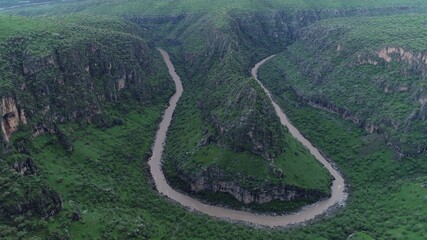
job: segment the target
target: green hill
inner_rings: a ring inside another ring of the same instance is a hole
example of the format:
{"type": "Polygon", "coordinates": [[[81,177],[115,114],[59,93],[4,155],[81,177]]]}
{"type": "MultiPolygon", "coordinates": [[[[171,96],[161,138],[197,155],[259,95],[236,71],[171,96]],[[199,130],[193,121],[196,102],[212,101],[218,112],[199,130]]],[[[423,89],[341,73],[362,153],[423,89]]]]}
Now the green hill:
{"type": "Polygon", "coordinates": [[[378,17],[364,19],[354,18],[322,21],[303,30],[300,39],[291,46],[271,63],[277,66],[269,66],[275,76],[289,82],[300,97],[314,105],[326,108],[347,118],[369,131],[381,133],[392,148],[402,156],[412,156],[417,155],[426,150],[426,142],[424,136],[427,130],[426,126],[425,87],[425,73],[426,65],[425,60],[427,30],[424,26],[426,19],[426,15],[406,15],[402,16],[378,17]]]}

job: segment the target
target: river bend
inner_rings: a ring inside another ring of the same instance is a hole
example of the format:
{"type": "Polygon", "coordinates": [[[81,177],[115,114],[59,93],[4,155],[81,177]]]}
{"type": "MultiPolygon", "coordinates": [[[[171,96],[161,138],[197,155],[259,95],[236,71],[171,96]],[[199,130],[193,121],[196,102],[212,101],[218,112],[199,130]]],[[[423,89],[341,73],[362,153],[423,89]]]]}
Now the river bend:
{"type": "Polygon", "coordinates": [[[270,93],[258,79],[257,74],[259,67],[270,59],[274,57],[274,55],[267,58],[257,63],[251,71],[252,75],[268,96],[282,124],[289,129],[290,133],[307,148],[310,152],[318,161],[322,163],[329,172],[335,178],[331,188],[331,197],[327,199],[319,201],[303,208],[298,212],[291,214],[275,216],[258,214],[244,211],[235,210],[207,204],[175,190],[168,184],[162,171],[162,156],[168,128],[171,122],[176,105],[184,90],[179,76],[178,76],[167,52],[159,48],[159,50],[168,68],[169,73],[175,82],[176,90],[175,94],[170,98],[169,105],[164,114],[158,130],[156,136],[152,151],[152,155],[149,161],[149,165],[154,182],[159,193],[194,211],[200,212],[210,216],[235,221],[242,221],[248,223],[270,227],[282,227],[290,225],[302,223],[315,218],[317,216],[326,212],[333,206],[337,204],[343,205],[347,197],[344,180],[340,173],[320,154],[319,150],[312,145],[291,123],[284,112],[274,101],[270,93]]]}

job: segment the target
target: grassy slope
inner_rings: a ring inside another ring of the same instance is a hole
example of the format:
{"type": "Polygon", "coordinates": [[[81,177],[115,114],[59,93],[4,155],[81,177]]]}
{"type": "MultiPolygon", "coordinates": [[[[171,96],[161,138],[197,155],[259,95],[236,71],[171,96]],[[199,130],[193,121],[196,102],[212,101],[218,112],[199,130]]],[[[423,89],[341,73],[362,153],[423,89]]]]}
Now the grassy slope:
{"type": "Polygon", "coordinates": [[[234,152],[211,145],[201,148],[192,155],[186,164],[192,165],[194,164],[202,168],[206,168],[212,166],[217,166],[232,175],[245,176],[241,181],[243,185],[247,185],[244,179],[248,176],[255,178],[256,181],[265,182],[266,180],[271,183],[278,184],[285,184],[308,189],[317,189],[325,192],[329,192],[329,177],[327,173],[320,165],[299,143],[292,141],[285,153],[279,156],[275,159],[274,164],[278,170],[284,171],[284,177],[280,178],[271,171],[265,159],[245,152],[239,153],[234,152]]]}
{"type": "MultiPolygon", "coordinates": [[[[425,197],[427,190],[421,186],[427,179],[420,177],[420,162],[415,159],[403,162],[394,161],[391,153],[372,136],[367,136],[351,124],[319,110],[300,106],[289,97],[284,105],[291,118],[303,132],[332,158],[338,161],[339,165],[350,181],[352,188],[352,196],[346,209],[333,217],[306,227],[283,231],[255,229],[216,220],[189,212],[167,201],[152,190],[146,181],[147,176],[143,162],[139,161],[149,148],[147,136],[154,133],[153,124],[160,115],[159,109],[148,111],[149,115],[134,112],[127,117],[124,126],[106,130],[99,130],[91,127],[75,131],[74,143],[82,148],[72,155],[67,155],[53,142],[49,143],[50,138],[46,136],[39,138],[36,142],[39,150],[38,159],[42,165],[42,173],[55,188],[67,197],[65,210],[57,217],[42,225],[45,230],[36,234],[42,236],[49,230],[51,234],[64,235],[66,229],[73,239],[101,238],[105,239],[120,236],[156,239],[232,239],[344,239],[356,232],[362,232],[377,239],[423,239],[427,234],[423,227],[427,221],[425,197]],[[67,220],[74,210],[81,210],[84,223],[67,220]]],[[[74,126],[63,126],[68,129],[74,126]]],[[[32,237],[36,233],[31,231],[32,237]]]]}
{"type": "MultiPolygon", "coordinates": [[[[284,9],[291,8],[295,9],[316,8],[354,8],[358,7],[397,6],[403,5],[420,6],[425,4],[424,1],[414,2],[391,1],[383,2],[368,3],[360,1],[341,1],[337,0],[323,1],[267,1],[263,2],[255,1],[219,1],[209,2],[188,0],[188,1],[171,2],[159,1],[105,1],[100,5],[97,1],[75,2],[70,3],[68,11],[82,11],[87,13],[96,14],[141,15],[176,14],[186,12],[190,12],[194,13],[201,12],[207,12],[217,15],[214,19],[221,22],[223,18],[227,18],[228,10],[238,10],[243,12],[247,12],[273,9],[284,9]]],[[[297,156],[287,152],[276,161],[276,166],[290,173],[286,175],[285,182],[299,186],[311,188],[320,188],[324,189],[328,186],[326,174],[318,169],[318,166],[306,153],[301,156],[297,156]],[[301,160],[305,162],[320,174],[315,174],[318,178],[311,179],[311,171],[303,171],[301,167],[301,160]]],[[[55,5],[50,6],[42,6],[39,8],[48,8],[55,7],[55,5]]],[[[194,148],[189,151],[194,152],[194,148]]],[[[214,154],[211,159],[215,158],[214,154]]],[[[264,168],[268,167],[265,164],[264,168]]]]}
{"type": "Polygon", "coordinates": [[[75,47],[83,42],[87,42],[91,40],[100,41],[107,39],[112,35],[136,38],[143,42],[143,40],[137,36],[140,31],[136,26],[119,18],[109,17],[96,17],[85,15],[70,15],[59,17],[27,17],[0,15],[0,29],[2,33],[0,37],[0,54],[7,45],[6,41],[13,37],[27,37],[31,38],[28,48],[30,50],[29,54],[38,56],[50,53],[54,47],[60,48],[75,47]]]}
{"type": "Polygon", "coordinates": [[[0,0],[0,9],[2,8],[6,8],[10,7],[15,6],[26,4],[34,4],[51,1],[53,2],[58,0],[25,0],[27,1],[21,0],[0,0]]]}
{"type": "Polygon", "coordinates": [[[195,102],[201,96],[194,96],[199,90],[188,84],[187,93],[182,98],[179,106],[176,111],[174,118],[168,137],[165,160],[166,171],[170,176],[175,174],[176,170],[174,164],[178,165],[179,171],[184,171],[187,175],[195,174],[209,167],[218,167],[226,172],[226,178],[239,183],[243,186],[250,189],[260,187],[268,181],[267,183],[291,185],[307,189],[315,189],[327,193],[330,191],[330,176],[324,167],[298,142],[291,136],[288,132],[284,131],[284,138],[283,153],[276,157],[271,163],[278,170],[283,170],[284,174],[284,178],[279,177],[270,167],[270,162],[263,158],[244,151],[242,152],[234,152],[228,149],[214,145],[200,146],[203,137],[202,129],[213,128],[207,123],[203,123],[199,109],[194,108],[195,102]]]}
{"type": "Polygon", "coordinates": [[[39,7],[47,9],[66,6],[66,11],[80,11],[82,10],[98,14],[139,15],[137,16],[146,15],[173,14],[186,13],[193,13],[208,12],[218,14],[224,14],[231,10],[235,10],[243,12],[251,12],[268,10],[287,9],[340,9],[363,8],[396,7],[402,6],[427,7],[427,1],[423,0],[412,1],[410,0],[385,0],[377,1],[355,0],[328,0],[324,1],[308,0],[274,0],[258,1],[250,0],[228,1],[224,0],[208,1],[189,0],[175,1],[165,1],[147,0],[143,1],[133,0],[128,0],[124,1],[118,0],[110,0],[104,1],[94,0],[82,1],[78,1],[65,4],[46,6],[39,7]]]}
{"type": "Polygon", "coordinates": [[[366,64],[357,64],[359,55],[371,54],[389,46],[403,47],[407,51],[411,51],[415,54],[426,52],[427,48],[425,43],[427,39],[426,15],[406,15],[402,16],[378,17],[361,19],[356,18],[322,21],[306,29],[302,39],[291,46],[288,51],[280,55],[269,64],[275,64],[276,68],[274,74],[278,74],[292,83],[296,90],[307,96],[321,97],[334,104],[349,110],[368,122],[380,126],[401,143],[405,144],[402,148],[409,151],[417,151],[417,147],[426,145],[422,132],[426,130],[426,123],[419,120],[407,121],[410,115],[421,107],[418,101],[417,97],[425,86],[424,77],[404,69],[405,65],[397,62],[385,65],[383,61],[377,57],[373,59],[379,62],[377,66],[366,64]],[[390,93],[385,92],[386,85],[396,89],[400,86],[409,86],[409,91],[397,91],[390,93]],[[394,121],[398,126],[399,130],[393,129],[387,121],[394,121]],[[322,34],[321,38],[317,39],[312,36],[322,34]],[[336,51],[339,44],[342,50],[336,51]]]}
{"type": "Polygon", "coordinates": [[[62,228],[61,223],[65,223],[72,233],[72,237],[76,239],[82,239],[92,236],[121,236],[120,232],[131,232],[139,229],[141,233],[136,235],[142,236],[151,234],[149,221],[145,220],[140,212],[134,215],[130,215],[131,209],[138,205],[138,201],[144,202],[146,197],[150,191],[147,184],[141,186],[140,182],[147,182],[147,177],[145,176],[144,156],[149,150],[151,146],[156,124],[161,114],[161,107],[156,107],[132,112],[127,116],[125,125],[111,129],[102,130],[91,127],[80,130],[78,126],[62,126],[73,133],[74,145],[76,150],[70,155],[65,152],[62,147],[57,144],[55,139],[47,135],[37,138],[34,144],[34,157],[39,165],[51,186],[60,193],[65,201],[64,211],[49,224],[48,231],[53,231],[57,228],[62,228]],[[66,220],[74,210],[81,213],[84,223],[73,223],[66,220]]]}
{"type": "MultiPolygon", "coordinates": [[[[351,197],[345,210],[335,218],[315,226],[318,231],[324,226],[335,228],[350,234],[361,230],[365,230],[376,239],[416,239],[423,238],[427,233],[419,228],[427,219],[420,217],[425,210],[426,202],[424,198],[427,192],[422,183],[426,181],[424,174],[427,164],[422,159],[426,156],[420,156],[414,159],[405,159],[401,161],[396,160],[392,151],[388,150],[379,135],[368,135],[361,130],[356,128],[352,123],[341,120],[332,114],[302,105],[294,100],[288,84],[279,77],[274,77],[270,74],[274,68],[273,64],[267,65],[260,71],[261,80],[273,91],[277,101],[286,111],[292,121],[302,132],[330,157],[337,162],[348,181],[351,187],[351,197]],[[337,224],[341,221],[346,225],[337,224]]],[[[333,231],[328,230],[323,236],[328,239],[332,238],[343,239],[333,231]]]]}

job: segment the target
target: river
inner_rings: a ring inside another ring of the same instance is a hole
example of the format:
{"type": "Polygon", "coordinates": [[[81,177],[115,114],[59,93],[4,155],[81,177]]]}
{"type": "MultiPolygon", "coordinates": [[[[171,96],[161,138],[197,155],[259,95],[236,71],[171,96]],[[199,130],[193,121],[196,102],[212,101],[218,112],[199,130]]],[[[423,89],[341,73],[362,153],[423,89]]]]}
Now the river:
{"type": "Polygon", "coordinates": [[[161,163],[167,131],[172,119],[173,114],[177,104],[184,90],[179,76],[178,76],[167,52],[159,48],[159,50],[168,68],[169,73],[175,82],[176,90],[175,94],[170,98],[169,105],[165,112],[157,133],[153,147],[152,156],[149,161],[149,165],[154,182],[159,193],[175,201],[191,210],[206,214],[210,216],[233,221],[240,221],[248,223],[270,227],[284,227],[290,225],[302,223],[315,218],[317,216],[326,212],[333,206],[337,204],[343,205],[347,197],[345,190],[345,182],[341,175],[320,153],[291,123],[283,111],[273,100],[270,93],[257,78],[257,72],[259,67],[275,55],[271,56],[257,63],[251,71],[252,75],[264,90],[270,99],[282,124],[288,128],[291,134],[305,146],[326,168],[335,179],[331,188],[331,197],[308,206],[295,213],[291,214],[275,216],[258,214],[244,211],[234,210],[217,206],[209,205],[173,189],[168,184],[162,171],[162,167],[161,163]]]}

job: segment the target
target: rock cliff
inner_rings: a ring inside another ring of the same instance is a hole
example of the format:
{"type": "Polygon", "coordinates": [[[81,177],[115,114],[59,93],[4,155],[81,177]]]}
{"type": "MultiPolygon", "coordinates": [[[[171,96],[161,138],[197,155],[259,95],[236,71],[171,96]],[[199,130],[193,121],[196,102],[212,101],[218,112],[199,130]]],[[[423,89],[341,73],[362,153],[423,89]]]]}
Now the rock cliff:
{"type": "MultiPolygon", "coordinates": [[[[389,146],[394,149],[397,157],[414,156],[426,151],[427,141],[418,134],[426,132],[426,91],[424,82],[426,78],[427,64],[426,52],[415,44],[402,40],[402,45],[379,41],[372,46],[372,36],[364,36],[362,28],[351,24],[343,24],[332,21],[324,21],[301,29],[297,41],[288,48],[284,53],[281,60],[284,67],[275,69],[278,78],[286,82],[300,100],[310,105],[339,115],[363,128],[369,133],[380,133],[389,146]]],[[[379,25],[369,25],[370,29],[379,25]]],[[[393,30],[383,29],[385,33],[393,30]]]]}
{"type": "Polygon", "coordinates": [[[2,118],[0,119],[1,123],[1,128],[3,136],[4,139],[8,142],[13,133],[17,130],[19,124],[27,124],[26,116],[25,115],[25,111],[21,108],[18,112],[18,107],[16,101],[11,97],[3,97],[1,101],[0,111],[0,115],[2,118]]]}
{"type": "Polygon", "coordinates": [[[132,105],[153,106],[166,99],[173,93],[171,81],[156,50],[148,46],[136,32],[120,29],[107,34],[79,29],[78,35],[87,37],[74,39],[74,35],[65,40],[61,34],[28,33],[8,38],[0,46],[0,84],[7,87],[0,89],[1,142],[0,155],[1,170],[0,187],[0,217],[13,223],[20,222],[13,220],[18,216],[30,216],[48,218],[57,214],[62,210],[62,199],[58,192],[52,189],[41,174],[37,166],[43,159],[31,157],[33,143],[32,140],[42,134],[53,134],[67,153],[73,152],[74,148],[71,133],[64,130],[60,125],[74,123],[84,126],[91,123],[101,128],[124,124],[119,114],[111,114],[113,108],[122,110],[132,105]],[[41,52],[34,51],[35,47],[43,46],[44,41],[51,43],[41,52]]]}
{"type": "Polygon", "coordinates": [[[268,203],[274,200],[284,201],[284,202],[296,200],[317,200],[323,198],[327,198],[329,195],[317,190],[303,189],[289,185],[280,185],[268,183],[254,189],[244,187],[239,183],[231,179],[226,177],[222,170],[215,168],[207,168],[199,177],[191,176],[184,177],[190,184],[190,190],[193,192],[199,192],[206,191],[227,193],[234,197],[237,200],[246,204],[261,204],[268,203]]]}
{"type": "Polygon", "coordinates": [[[102,109],[104,105],[111,104],[124,100],[134,100],[139,101],[143,104],[148,104],[156,102],[162,94],[166,95],[171,92],[170,86],[163,85],[167,80],[160,82],[155,86],[148,82],[148,77],[155,72],[152,54],[153,50],[139,39],[126,39],[131,41],[125,46],[114,49],[113,43],[101,43],[93,41],[82,43],[77,47],[54,49],[47,55],[41,57],[23,54],[29,50],[22,44],[29,40],[18,39],[9,39],[10,49],[2,57],[7,61],[9,69],[13,74],[15,89],[3,94],[0,108],[2,133],[3,139],[7,142],[20,125],[28,123],[34,137],[46,132],[57,133],[55,125],[67,122],[91,123],[96,115],[98,121],[105,116],[102,109]]]}

